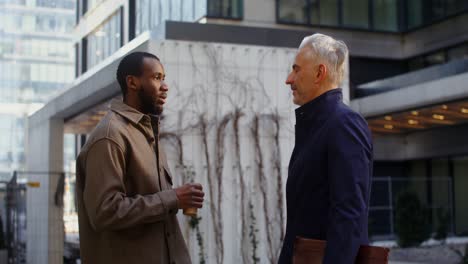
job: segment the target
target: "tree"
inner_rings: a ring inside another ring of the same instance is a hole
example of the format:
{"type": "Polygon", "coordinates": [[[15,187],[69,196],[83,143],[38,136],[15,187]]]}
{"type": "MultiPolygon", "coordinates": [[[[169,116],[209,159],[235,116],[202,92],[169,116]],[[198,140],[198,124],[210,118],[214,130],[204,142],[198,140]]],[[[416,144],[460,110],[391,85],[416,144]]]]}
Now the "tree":
{"type": "Polygon", "coordinates": [[[402,192],[397,196],[396,205],[396,230],[398,238],[398,245],[402,247],[406,247],[419,246],[424,241],[430,237],[431,230],[428,219],[428,211],[421,203],[417,195],[413,192],[407,190],[402,192]]]}

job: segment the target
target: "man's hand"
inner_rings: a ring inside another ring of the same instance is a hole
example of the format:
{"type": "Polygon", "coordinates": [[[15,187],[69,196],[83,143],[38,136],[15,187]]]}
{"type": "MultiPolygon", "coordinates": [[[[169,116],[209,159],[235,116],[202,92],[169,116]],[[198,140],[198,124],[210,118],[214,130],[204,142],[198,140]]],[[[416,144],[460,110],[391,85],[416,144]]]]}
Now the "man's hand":
{"type": "Polygon", "coordinates": [[[196,183],[192,183],[190,184],[186,184],[182,186],[175,189],[175,190],[178,200],[179,209],[196,208],[202,208],[203,202],[204,192],[201,190],[203,189],[201,184],[196,183]]]}

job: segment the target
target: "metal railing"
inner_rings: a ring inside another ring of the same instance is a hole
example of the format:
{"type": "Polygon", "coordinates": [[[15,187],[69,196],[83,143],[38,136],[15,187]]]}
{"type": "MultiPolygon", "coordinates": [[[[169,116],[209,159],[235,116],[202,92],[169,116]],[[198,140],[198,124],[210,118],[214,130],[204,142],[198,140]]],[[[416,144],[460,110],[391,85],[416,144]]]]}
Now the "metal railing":
{"type": "Polygon", "coordinates": [[[429,209],[430,215],[429,221],[434,231],[437,222],[436,215],[437,210],[442,210],[448,213],[450,226],[448,231],[453,233],[454,229],[453,189],[451,178],[445,177],[423,178],[425,177],[410,177],[406,178],[398,177],[374,177],[372,186],[369,217],[369,228],[370,235],[377,239],[395,238],[395,206],[399,193],[409,190],[415,193],[426,208],[429,209]]]}

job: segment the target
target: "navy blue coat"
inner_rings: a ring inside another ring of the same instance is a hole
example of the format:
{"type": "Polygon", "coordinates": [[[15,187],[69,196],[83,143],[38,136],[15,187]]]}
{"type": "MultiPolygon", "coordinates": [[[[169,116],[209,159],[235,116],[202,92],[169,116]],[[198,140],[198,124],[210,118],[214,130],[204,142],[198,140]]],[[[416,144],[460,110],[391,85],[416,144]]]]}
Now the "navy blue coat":
{"type": "Polygon", "coordinates": [[[287,226],[279,263],[283,264],[292,262],[294,238],[298,236],[317,239],[326,240],[327,244],[323,264],[349,264],[353,263],[360,245],[368,244],[368,214],[372,169],[372,144],[371,135],[366,120],[343,103],[341,89],[333,89],[296,109],[296,132],[295,145],[290,161],[286,189],[287,211],[287,226]]]}

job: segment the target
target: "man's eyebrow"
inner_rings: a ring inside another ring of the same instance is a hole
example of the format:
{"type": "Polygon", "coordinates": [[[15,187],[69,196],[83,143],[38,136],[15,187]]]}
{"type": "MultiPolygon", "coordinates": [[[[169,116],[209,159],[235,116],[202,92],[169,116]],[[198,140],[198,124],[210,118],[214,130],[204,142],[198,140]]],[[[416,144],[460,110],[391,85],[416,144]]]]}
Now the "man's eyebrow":
{"type": "Polygon", "coordinates": [[[160,72],[154,72],[154,74],[152,75],[157,76],[161,76],[165,77],[165,74],[164,74],[160,72]]]}
{"type": "Polygon", "coordinates": [[[300,66],[296,64],[293,64],[292,69],[295,70],[299,70],[300,68],[300,66]]]}

